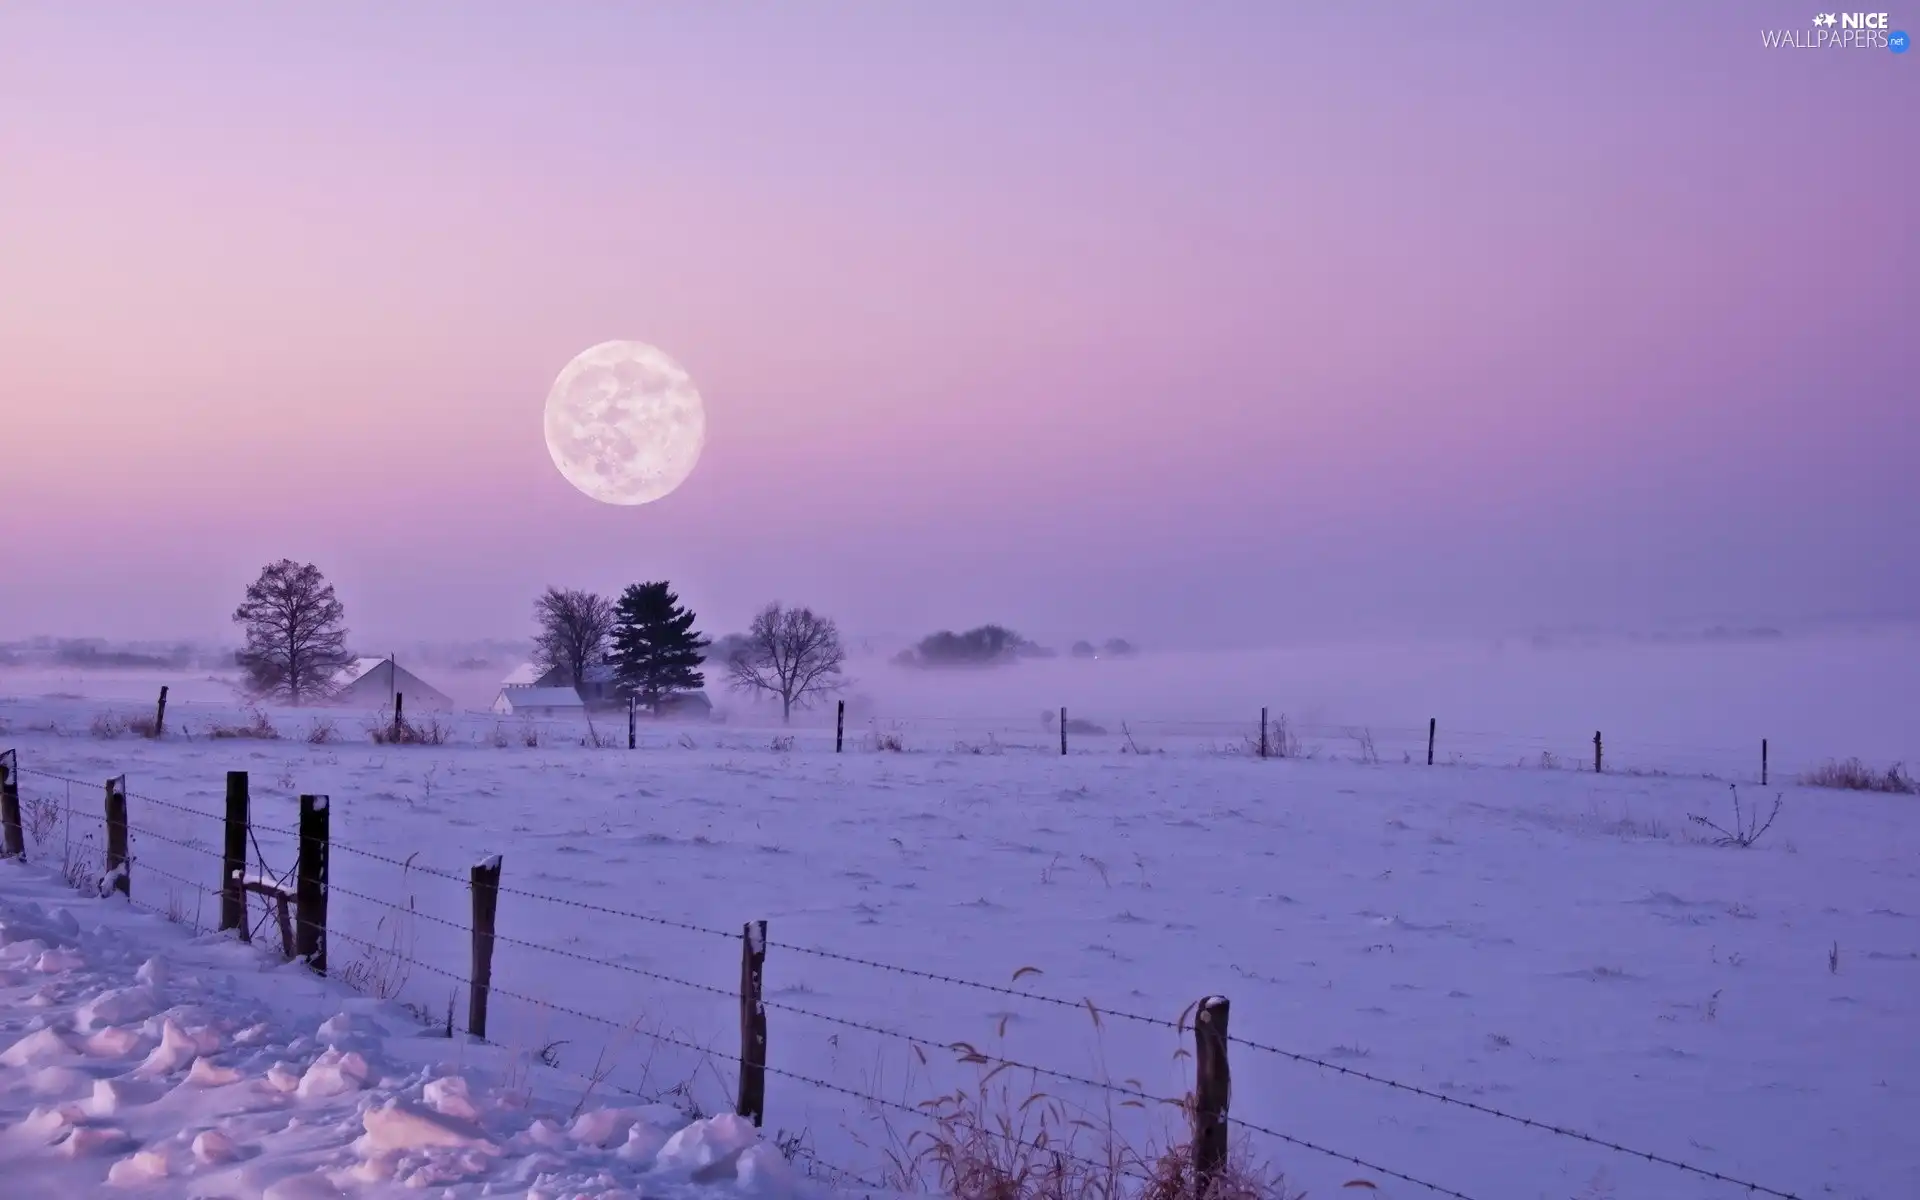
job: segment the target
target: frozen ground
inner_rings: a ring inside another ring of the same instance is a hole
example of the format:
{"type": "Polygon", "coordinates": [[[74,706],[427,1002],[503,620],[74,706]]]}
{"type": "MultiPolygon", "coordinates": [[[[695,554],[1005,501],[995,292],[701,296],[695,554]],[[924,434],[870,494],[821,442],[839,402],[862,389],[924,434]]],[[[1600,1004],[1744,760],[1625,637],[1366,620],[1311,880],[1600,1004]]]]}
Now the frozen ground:
{"type": "MultiPolygon", "coordinates": [[[[1254,761],[1224,734],[1166,735],[1130,755],[1110,736],[1061,759],[1035,726],[1018,741],[904,725],[904,753],[882,752],[867,725],[838,757],[817,729],[782,751],[768,731],[704,728],[651,734],[646,750],[589,749],[550,727],[537,748],[464,718],[447,746],[377,747],[347,714],[334,744],[209,740],[211,726],[238,716],[186,706],[167,740],[93,739],[85,730],[102,701],[33,699],[0,706],[44,829],[32,853],[44,862],[98,850],[101,780],[124,772],[132,795],[134,900],[201,927],[213,920],[223,772],[250,771],[266,866],[289,867],[295,795],[330,794],[333,833],[332,968],[437,1020],[467,1002],[467,867],[484,853],[505,855],[493,1038],[511,1058],[548,1054],[561,1072],[722,1112],[735,1074],[740,922],[771,922],[769,1133],[868,1179],[887,1174],[886,1148],[918,1125],[905,1109],[971,1081],[978,1069],[847,1021],[1073,1074],[1139,1082],[1138,1091],[1176,1098],[1191,1084],[1179,1031],[1088,1012],[822,956],[816,950],[970,980],[1036,993],[1172,1022],[1201,995],[1229,996],[1235,1036],[1593,1135],[1799,1196],[1899,1200],[1920,1194],[1920,1155],[1908,1128],[1920,1101],[1920,872],[1913,855],[1920,800],[1741,784],[1744,806],[1784,804],[1774,826],[1750,849],[1708,845],[1690,815],[1733,821],[1727,782],[1515,766],[1508,748],[1460,766],[1354,762],[1358,743],[1330,735],[1313,761],[1254,761]]],[[[1743,1196],[1746,1191],[1241,1044],[1233,1047],[1234,1117],[1485,1200],[1743,1196]]],[[[1317,1197],[1364,1178],[1388,1198],[1428,1194],[1394,1177],[1244,1129],[1236,1134],[1317,1197]]],[[[1049,1076],[1039,1086],[1105,1116],[1099,1093],[1049,1076]]],[[[290,736],[310,728],[310,715],[270,714],[290,736]]],[[[280,970],[251,982],[304,988],[280,970]]]]}
{"type": "Polygon", "coordinates": [[[517,1068],[497,1049],[422,1037],[402,1013],[216,936],[200,937],[119,903],[80,898],[46,869],[0,863],[0,1163],[6,1195],[30,1200],[117,1194],[312,1200],[335,1196],[476,1195],[575,1196],[790,1195],[805,1185],[743,1119],[728,1115],[692,1122],[671,1108],[580,1104],[580,1089],[546,1070],[517,1068]]]}

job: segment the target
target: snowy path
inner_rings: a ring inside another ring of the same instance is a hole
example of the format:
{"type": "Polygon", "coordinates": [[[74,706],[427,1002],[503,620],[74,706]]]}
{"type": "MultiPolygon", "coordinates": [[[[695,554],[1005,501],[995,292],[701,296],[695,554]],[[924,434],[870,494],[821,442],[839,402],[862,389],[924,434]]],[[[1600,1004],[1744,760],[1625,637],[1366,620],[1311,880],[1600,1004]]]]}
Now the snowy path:
{"type": "Polygon", "coordinates": [[[582,1088],[539,1069],[514,1071],[504,1051],[418,1035],[398,1010],[269,960],[223,937],[199,937],[116,902],[81,898],[39,868],[0,863],[0,1173],[0,1194],[30,1200],[119,1194],[273,1200],[414,1195],[427,1186],[440,1196],[616,1197],[737,1194],[793,1195],[802,1188],[783,1159],[741,1119],[728,1115],[691,1123],[670,1108],[599,1108],[572,1119],[582,1088]]]}

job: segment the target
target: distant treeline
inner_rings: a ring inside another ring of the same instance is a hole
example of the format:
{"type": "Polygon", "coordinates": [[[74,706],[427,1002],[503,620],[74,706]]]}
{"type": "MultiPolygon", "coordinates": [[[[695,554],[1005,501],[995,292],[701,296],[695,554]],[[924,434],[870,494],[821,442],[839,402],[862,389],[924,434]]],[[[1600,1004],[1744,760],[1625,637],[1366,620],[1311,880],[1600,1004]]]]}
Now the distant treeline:
{"type": "Polygon", "coordinates": [[[201,668],[215,669],[232,666],[232,651],[200,647],[187,643],[160,645],[141,643],[117,645],[102,639],[56,639],[38,638],[31,641],[0,644],[0,664],[19,666],[39,665],[79,669],[140,669],[173,670],[201,668]]]}
{"type": "MultiPolygon", "coordinates": [[[[986,666],[1009,664],[1028,659],[1058,657],[1058,652],[1035,642],[1004,626],[988,624],[960,633],[944,630],[926,636],[915,645],[893,656],[897,664],[915,667],[986,666]]],[[[1086,640],[1076,641],[1069,652],[1075,658],[1125,657],[1136,653],[1135,647],[1124,639],[1112,638],[1099,647],[1086,640]]]]}

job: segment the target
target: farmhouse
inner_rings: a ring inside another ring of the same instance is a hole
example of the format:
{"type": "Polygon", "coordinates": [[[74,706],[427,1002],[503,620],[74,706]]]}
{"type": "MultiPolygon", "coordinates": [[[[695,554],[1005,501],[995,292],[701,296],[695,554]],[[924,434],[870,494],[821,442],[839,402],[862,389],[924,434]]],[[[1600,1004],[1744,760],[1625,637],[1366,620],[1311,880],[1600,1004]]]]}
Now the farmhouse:
{"type": "Polygon", "coordinates": [[[625,700],[619,691],[614,668],[608,664],[595,664],[586,668],[583,680],[576,680],[564,666],[554,666],[542,672],[530,663],[515,669],[502,683],[503,692],[514,691],[530,687],[544,689],[567,689],[575,691],[587,708],[600,709],[625,708],[625,700]]]}
{"type": "Polygon", "coordinates": [[[503,688],[491,708],[494,713],[505,716],[549,717],[578,715],[584,712],[585,708],[577,691],[570,687],[553,687],[516,685],[503,688]]]}
{"type": "Polygon", "coordinates": [[[503,679],[501,685],[503,690],[539,686],[543,674],[534,664],[528,663],[517,667],[503,679]]]}
{"type": "Polygon", "coordinates": [[[333,703],[374,708],[394,706],[396,696],[404,697],[404,707],[409,711],[428,709],[451,710],[457,707],[452,699],[397,664],[394,658],[362,657],[342,669],[333,680],[333,703]]]}
{"type": "MultiPolygon", "coordinates": [[[[559,665],[544,671],[529,663],[518,667],[503,679],[500,694],[492,709],[497,713],[524,713],[527,705],[535,702],[528,697],[530,692],[567,692],[575,697],[575,703],[560,702],[560,711],[572,713],[603,710],[624,711],[627,701],[620,689],[614,667],[603,663],[586,668],[584,681],[576,686],[569,671],[559,665]]],[[[713,711],[712,701],[703,691],[668,694],[662,698],[654,715],[662,717],[709,719],[713,711]]]]}

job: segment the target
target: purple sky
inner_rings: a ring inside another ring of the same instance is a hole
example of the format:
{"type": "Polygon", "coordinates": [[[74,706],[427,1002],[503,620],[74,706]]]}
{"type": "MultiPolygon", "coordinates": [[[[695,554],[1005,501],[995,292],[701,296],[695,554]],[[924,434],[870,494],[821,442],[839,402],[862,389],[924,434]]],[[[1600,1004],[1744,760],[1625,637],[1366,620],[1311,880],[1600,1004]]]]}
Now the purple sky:
{"type": "Polygon", "coordinates": [[[0,634],[220,635],[246,581],[280,555],[321,565],[367,637],[519,635],[539,587],[671,578],[717,632],[777,596],[883,635],[1001,620],[1038,633],[1122,633],[1159,644],[1269,641],[1353,630],[1495,629],[1539,622],[1664,623],[1914,612],[1920,591],[1920,435],[1914,358],[1920,349],[1919,53],[1763,50],[1762,27],[1806,28],[1813,9],[1798,2],[1462,6],[1126,3],[73,5],[11,2],[0,19],[0,634]],[[709,404],[708,453],[679,493],[642,509],[600,507],[565,484],[540,440],[544,392],[571,355],[609,337],[654,341],[688,367],[709,404]]]}

